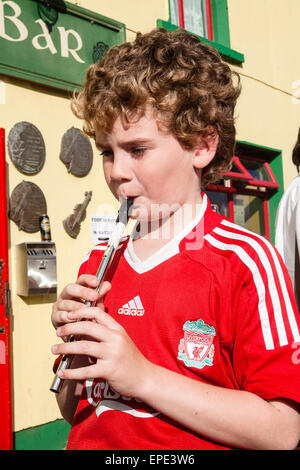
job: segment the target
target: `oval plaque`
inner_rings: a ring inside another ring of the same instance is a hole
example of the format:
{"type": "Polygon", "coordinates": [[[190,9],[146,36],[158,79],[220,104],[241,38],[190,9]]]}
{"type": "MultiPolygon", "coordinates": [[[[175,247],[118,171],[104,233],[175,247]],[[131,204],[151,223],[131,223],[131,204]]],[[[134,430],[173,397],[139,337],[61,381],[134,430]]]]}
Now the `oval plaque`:
{"type": "Polygon", "coordinates": [[[66,131],[62,138],[60,156],[61,161],[65,164],[69,172],[76,176],[86,176],[89,172],[92,166],[93,160],[93,150],[90,141],[82,134],[81,130],[73,127],[66,131]]]}
{"type": "Polygon", "coordinates": [[[11,195],[9,203],[9,217],[17,224],[19,229],[29,233],[37,232],[40,228],[40,216],[47,213],[47,204],[43,193],[39,187],[35,184],[30,182],[23,181],[15,187],[11,195]]]}
{"type": "Polygon", "coordinates": [[[28,122],[23,121],[14,125],[10,131],[8,137],[8,152],[13,163],[19,171],[25,174],[32,175],[38,173],[43,167],[45,159],[45,144],[42,135],[36,126],[28,122]]]}

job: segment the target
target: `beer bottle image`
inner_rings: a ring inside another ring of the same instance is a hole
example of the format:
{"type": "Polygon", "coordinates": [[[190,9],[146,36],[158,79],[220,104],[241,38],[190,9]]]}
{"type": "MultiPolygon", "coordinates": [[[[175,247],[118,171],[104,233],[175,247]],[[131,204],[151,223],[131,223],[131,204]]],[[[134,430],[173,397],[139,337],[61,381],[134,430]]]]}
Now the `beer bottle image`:
{"type": "Polygon", "coordinates": [[[40,229],[42,241],[51,241],[51,237],[50,222],[48,215],[44,214],[45,215],[40,216],[40,229]]]}

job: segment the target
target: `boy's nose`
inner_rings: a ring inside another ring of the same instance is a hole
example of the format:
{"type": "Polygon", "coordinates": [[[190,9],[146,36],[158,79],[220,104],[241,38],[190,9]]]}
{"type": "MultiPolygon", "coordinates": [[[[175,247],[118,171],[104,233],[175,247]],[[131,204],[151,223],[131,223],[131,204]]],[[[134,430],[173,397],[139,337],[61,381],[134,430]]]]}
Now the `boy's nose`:
{"type": "Polygon", "coordinates": [[[128,160],[125,155],[116,155],[115,153],[113,164],[111,170],[111,180],[117,182],[123,181],[125,180],[129,180],[132,178],[131,174],[132,174],[128,160]]]}

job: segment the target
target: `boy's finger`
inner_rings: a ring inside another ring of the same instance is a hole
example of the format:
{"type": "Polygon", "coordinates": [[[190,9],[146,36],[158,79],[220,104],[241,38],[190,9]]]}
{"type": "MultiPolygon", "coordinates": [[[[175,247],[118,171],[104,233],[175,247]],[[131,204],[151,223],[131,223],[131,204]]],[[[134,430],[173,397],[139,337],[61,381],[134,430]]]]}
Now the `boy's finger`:
{"type": "Polygon", "coordinates": [[[83,308],[70,312],[68,315],[69,320],[79,320],[83,319],[88,320],[93,320],[100,325],[104,326],[111,329],[116,329],[120,330],[121,326],[117,321],[112,318],[109,314],[102,310],[97,307],[83,307],[83,308]]]}
{"type": "Polygon", "coordinates": [[[111,288],[111,283],[107,281],[104,281],[101,285],[99,290],[99,294],[101,298],[102,297],[107,294],[107,293],[111,288]]]}
{"type": "Polygon", "coordinates": [[[85,274],[83,274],[78,277],[76,281],[76,284],[79,284],[83,286],[90,287],[96,287],[99,283],[99,281],[95,275],[85,274]]]}
{"type": "Polygon", "coordinates": [[[84,301],[88,300],[89,301],[95,301],[98,297],[98,296],[97,292],[93,289],[89,287],[85,287],[80,284],[74,283],[76,284],[68,284],[63,290],[59,297],[58,302],[60,302],[64,300],[72,300],[77,299],[81,301],[83,299],[84,301]]]}
{"type": "Polygon", "coordinates": [[[99,357],[99,351],[101,347],[100,343],[98,342],[87,340],[76,340],[78,341],[66,342],[60,344],[56,344],[52,346],[51,350],[53,354],[74,355],[78,354],[79,355],[84,355],[94,357],[96,358],[99,357]]]}
{"type": "Polygon", "coordinates": [[[78,301],[72,300],[67,299],[67,300],[62,299],[58,301],[57,300],[56,309],[58,311],[64,311],[68,313],[68,312],[77,310],[80,308],[82,308],[82,301],[78,301]]]}
{"type": "Polygon", "coordinates": [[[99,363],[97,364],[97,368],[96,370],[96,365],[92,365],[85,367],[74,369],[67,369],[61,370],[58,372],[58,376],[63,379],[70,380],[77,380],[92,379],[96,376],[97,372],[99,375],[99,363]]]}

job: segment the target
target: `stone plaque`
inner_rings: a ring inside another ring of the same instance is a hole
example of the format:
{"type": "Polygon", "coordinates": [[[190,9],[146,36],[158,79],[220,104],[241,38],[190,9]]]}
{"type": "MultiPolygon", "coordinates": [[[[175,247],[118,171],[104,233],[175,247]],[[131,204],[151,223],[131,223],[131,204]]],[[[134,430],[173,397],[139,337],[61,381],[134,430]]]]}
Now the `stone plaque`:
{"type": "Polygon", "coordinates": [[[79,177],[86,176],[89,172],[92,166],[93,160],[93,150],[89,139],[85,137],[79,129],[73,127],[64,133],[61,144],[60,158],[65,165],[70,173],[74,175],[79,177]]]}
{"type": "Polygon", "coordinates": [[[29,233],[37,232],[40,228],[40,216],[47,213],[47,204],[43,193],[39,187],[33,183],[29,182],[23,181],[15,187],[11,195],[9,203],[9,217],[17,224],[19,229],[29,233]]]}
{"type": "Polygon", "coordinates": [[[12,161],[18,170],[24,174],[31,175],[38,173],[43,167],[45,159],[45,144],[41,133],[34,125],[28,122],[23,121],[14,125],[10,131],[8,137],[8,152],[12,161]]]}

